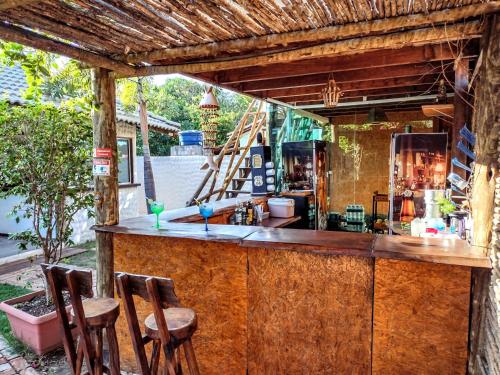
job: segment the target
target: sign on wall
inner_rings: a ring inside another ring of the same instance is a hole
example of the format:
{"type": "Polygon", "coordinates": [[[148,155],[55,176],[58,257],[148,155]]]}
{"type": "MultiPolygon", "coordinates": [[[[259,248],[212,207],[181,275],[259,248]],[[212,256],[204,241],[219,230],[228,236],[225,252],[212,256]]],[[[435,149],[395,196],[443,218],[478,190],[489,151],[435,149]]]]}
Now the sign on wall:
{"type": "Polygon", "coordinates": [[[93,175],[96,176],[110,176],[111,164],[111,163],[110,159],[104,159],[94,158],[93,161],[93,175]]]}

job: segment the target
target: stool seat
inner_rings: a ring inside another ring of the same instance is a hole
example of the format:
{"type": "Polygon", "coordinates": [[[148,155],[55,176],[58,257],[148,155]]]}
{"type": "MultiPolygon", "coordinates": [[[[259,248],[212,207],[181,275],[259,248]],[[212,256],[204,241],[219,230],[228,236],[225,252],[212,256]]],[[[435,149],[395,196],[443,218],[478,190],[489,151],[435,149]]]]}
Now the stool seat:
{"type": "MultiPolygon", "coordinates": [[[[119,314],[119,302],[111,298],[90,298],[82,300],[82,304],[86,321],[89,326],[96,327],[105,327],[109,325],[114,323],[117,319],[119,314]]],[[[74,312],[71,308],[71,314],[74,318],[74,312]]]]}
{"type": "MultiPolygon", "coordinates": [[[[197,325],[197,319],[196,314],[192,309],[172,307],[163,310],[169,333],[176,339],[180,341],[189,338],[196,331],[197,325]]],[[[145,332],[151,339],[155,340],[160,339],[160,336],[157,324],[155,319],[154,314],[150,314],[145,320],[145,332]]]]}

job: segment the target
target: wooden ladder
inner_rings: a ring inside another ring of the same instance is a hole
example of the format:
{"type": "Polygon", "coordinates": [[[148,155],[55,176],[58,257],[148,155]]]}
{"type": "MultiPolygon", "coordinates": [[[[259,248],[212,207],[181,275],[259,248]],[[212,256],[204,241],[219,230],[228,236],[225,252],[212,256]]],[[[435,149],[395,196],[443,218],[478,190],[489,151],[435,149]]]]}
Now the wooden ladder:
{"type": "MultiPolygon", "coordinates": [[[[223,147],[221,149],[215,160],[218,170],[209,169],[191,199],[187,202],[187,206],[191,206],[195,204],[195,200],[209,202],[212,196],[216,195],[216,200],[220,200],[225,196],[228,198],[237,196],[242,193],[250,193],[250,191],[242,191],[244,183],[251,180],[250,174],[251,172],[249,157],[247,155],[259,132],[265,129],[266,119],[265,102],[253,98],[245,113],[223,147]],[[215,189],[220,173],[220,169],[226,156],[229,160],[223,180],[221,188],[215,189]],[[242,135],[248,133],[248,138],[244,146],[240,145],[242,135]],[[208,191],[202,195],[203,192],[208,185],[208,191]]],[[[201,169],[209,168],[206,162],[201,169]]]]}

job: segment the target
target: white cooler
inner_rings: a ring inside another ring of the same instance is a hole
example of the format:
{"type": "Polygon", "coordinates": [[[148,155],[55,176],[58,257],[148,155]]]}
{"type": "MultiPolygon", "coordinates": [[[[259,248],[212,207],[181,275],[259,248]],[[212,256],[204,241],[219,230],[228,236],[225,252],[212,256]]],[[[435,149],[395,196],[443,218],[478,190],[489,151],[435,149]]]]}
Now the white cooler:
{"type": "Polygon", "coordinates": [[[294,203],[295,203],[293,199],[285,198],[268,198],[268,204],[271,217],[288,218],[294,216],[294,203]]]}

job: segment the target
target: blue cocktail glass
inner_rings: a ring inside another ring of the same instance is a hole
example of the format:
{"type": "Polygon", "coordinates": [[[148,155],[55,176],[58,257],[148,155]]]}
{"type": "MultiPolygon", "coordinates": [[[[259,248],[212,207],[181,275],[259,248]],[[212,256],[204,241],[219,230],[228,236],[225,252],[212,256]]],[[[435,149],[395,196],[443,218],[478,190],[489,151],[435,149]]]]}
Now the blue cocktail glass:
{"type": "Polygon", "coordinates": [[[209,232],[208,231],[208,218],[212,216],[214,212],[214,208],[212,204],[206,203],[204,203],[199,205],[199,211],[201,215],[205,220],[205,231],[209,232]]]}

